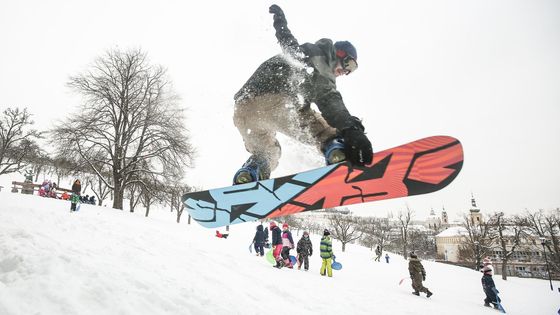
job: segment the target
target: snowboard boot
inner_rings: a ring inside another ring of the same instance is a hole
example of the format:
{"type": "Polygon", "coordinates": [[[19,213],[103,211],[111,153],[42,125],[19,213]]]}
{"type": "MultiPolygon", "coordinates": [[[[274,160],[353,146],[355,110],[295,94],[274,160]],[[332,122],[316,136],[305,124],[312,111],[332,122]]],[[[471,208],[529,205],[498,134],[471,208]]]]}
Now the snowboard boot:
{"type": "Polygon", "coordinates": [[[490,303],[486,302],[484,304],[485,307],[491,307],[490,303]]]}
{"type": "Polygon", "coordinates": [[[417,296],[421,295],[420,294],[418,291],[415,291],[411,293],[415,295],[417,296]]]}
{"type": "Polygon", "coordinates": [[[431,291],[427,290],[427,294],[426,297],[428,298],[432,296],[433,294],[431,291]]]}
{"type": "Polygon", "coordinates": [[[346,157],[344,151],[344,141],[341,137],[336,137],[326,142],[323,146],[323,151],[325,158],[326,164],[329,165],[334,164],[345,161],[346,157]]]}
{"type": "Polygon", "coordinates": [[[259,157],[255,155],[251,155],[251,157],[243,164],[242,168],[238,170],[234,177],[233,181],[233,185],[243,184],[260,180],[268,179],[270,175],[270,169],[267,161],[263,158],[259,157]]]}

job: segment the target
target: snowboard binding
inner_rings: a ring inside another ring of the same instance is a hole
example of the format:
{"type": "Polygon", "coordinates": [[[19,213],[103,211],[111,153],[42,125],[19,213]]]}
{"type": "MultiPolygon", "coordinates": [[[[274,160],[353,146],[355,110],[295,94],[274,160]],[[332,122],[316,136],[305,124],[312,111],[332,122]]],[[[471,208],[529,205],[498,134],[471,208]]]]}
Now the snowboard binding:
{"type": "Polygon", "coordinates": [[[324,146],[323,152],[325,156],[325,161],[327,165],[335,164],[346,160],[344,149],[344,140],[340,137],[336,137],[327,142],[324,146]]]}
{"type": "Polygon", "coordinates": [[[251,155],[251,156],[244,164],[236,173],[233,180],[233,185],[243,184],[260,180],[269,179],[270,173],[268,163],[264,158],[261,158],[255,155],[251,155]]]}

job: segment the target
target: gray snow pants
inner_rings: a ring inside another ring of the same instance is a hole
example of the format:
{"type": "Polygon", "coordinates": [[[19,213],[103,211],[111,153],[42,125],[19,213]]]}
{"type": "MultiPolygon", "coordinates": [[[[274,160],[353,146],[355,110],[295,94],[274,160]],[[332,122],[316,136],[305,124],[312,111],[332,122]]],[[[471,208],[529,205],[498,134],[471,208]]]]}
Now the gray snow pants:
{"type": "Polygon", "coordinates": [[[312,145],[321,151],[323,143],[336,136],[336,129],[330,126],[319,113],[310,108],[301,109],[296,106],[287,95],[267,94],[237,101],[235,105],[234,118],[234,123],[243,138],[246,150],[252,154],[266,159],[272,172],[277,167],[281,154],[281,148],[275,134],[279,132],[302,143],[312,145]]]}

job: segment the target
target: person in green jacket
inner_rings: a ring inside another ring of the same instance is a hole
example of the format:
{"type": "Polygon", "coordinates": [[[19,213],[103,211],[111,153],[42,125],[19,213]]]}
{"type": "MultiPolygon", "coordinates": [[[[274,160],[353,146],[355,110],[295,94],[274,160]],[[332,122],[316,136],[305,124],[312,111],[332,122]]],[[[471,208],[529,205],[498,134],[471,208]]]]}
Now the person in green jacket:
{"type": "Polygon", "coordinates": [[[412,286],[414,290],[413,294],[419,296],[420,292],[424,292],[428,298],[433,294],[428,288],[424,287],[422,282],[426,280],[426,273],[424,268],[420,260],[414,252],[410,252],[409,269],[410,276],[412,280],[412,286]]]}
{"type": "Polygon", "coordinates": [[[322,265],[319,273],[323,276],[328,275],[328,277],[332,277],[332,259],[334,256],[332,249],[332,241],[328,229],[325,229],[320,244],[320,256],[322,259],[322,265]]]}
{"type": "Polygon", "coordinates": [[[288,23],[282,9],[276,5],[272,5],[268,11],[273,14],[276,36],[283,52],[262,63],[240,90],[235,95],[234,123],[243,138],[246,149],[251,155],[234,176],[233,184],[241,184],[269,178],[271,172],[277,168],[281,153],[281,148],[276,135],[281,133],[302,143],[316,147],[318,151],[324,153],[326,165],[346,161],[356,165],[367,165],[372,162],[373,154],[371,142],[365,134],[365,129],[360,119],[350,114],[336,86],[336,79],[354,72],[358,68],[357,59],[357,49],[348,41],[338,41],[333,43],[332,39],[324,38],[314,43],[300,44],[288,28],[288,23]],[[317,106],[318,111],[311,108],[312,103],[317,106]]]}

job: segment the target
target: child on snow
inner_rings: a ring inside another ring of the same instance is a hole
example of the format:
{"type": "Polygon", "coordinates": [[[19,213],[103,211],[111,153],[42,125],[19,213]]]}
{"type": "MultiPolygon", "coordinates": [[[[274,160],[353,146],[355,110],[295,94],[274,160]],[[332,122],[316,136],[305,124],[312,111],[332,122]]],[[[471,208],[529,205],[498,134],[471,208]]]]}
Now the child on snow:
{"type": "Polygon", "coordinates": [[[264,256],[264,252],[265,236],[264,229],[262,224],[259,224],[256,229],[256,232],[253,240],[254,246],[255,251],[257,256],[264,256]]]}
{"type": "Polygon", "coordinates": [[[270,221],[270,229],[272,236],[272,245],[273,255],[276,261],[276,268],[282,268],[284,265],[284,263],[280,256],[280,254],[282,251],[282,246],[283,248],[282,242],[281,231],[274,221],[270,221]]]}
{"type": "Polygon", "coordinates": [[[227,234],[220,233],[219,230],[216,230],[216,237],[221,238],[228,239],[226,238],[230,235],[226,233],[227,234]]]}
{"type": "Polygon", "coordinates": [[[484,274],[481,280],[484,293],[486,294],[486,298],[484,300],[484,306],[491,307],[491,303],[496,309],[498,308],[497,301],[497,294],[496,296],[497,289],[495,289],[495,284],[492,277],[493,273],[493,267],[490,259],[491,258],[487,257],[483,259],[483,266],[480,271],[484,274]]]}
{"type": "Polygon", "coordinates": [[[321,239],[320,248],[320,255],[322,259],[322,265],[319,273],[323,276],[328,273],[328,277],[332,277],[332,259],[334,256],[332,249],[332,241],[330,237],[330,233],[326,228],[321,239]]]}
{"type": "Polygon", "coordinates": [[[309,259],[308,257],[312,255],[312,244],[309,238],[309,234],[306,230],[300,240],[299,240],[297,244],[297,249],[296,249],[298,256],[298,270],[302,269],[301,268],[302,263],[303,263],[305,272],[306,271],[308,271],[309,267],[309,259]]]}
{"type": "Polygon", "coordinates": [[[79,179],[76,179],[73,184],[72,187],[72,194],[70,199],[71,203],[71,211],[76,211],[78,202],[79,202],[81,190],[81,183],[79,179]]]}
{"type": "Polygon", "coordinates": [[[289,231],[289,227],[287,223],[284,223],[282,227],[283,227],[282,238],[282,257],[284,261],[284,263],[288,268],[292,269],[293,267],[292,263],[290,259],[290,250],[294,248],[294,243],[291,232],[289,231]]]}

